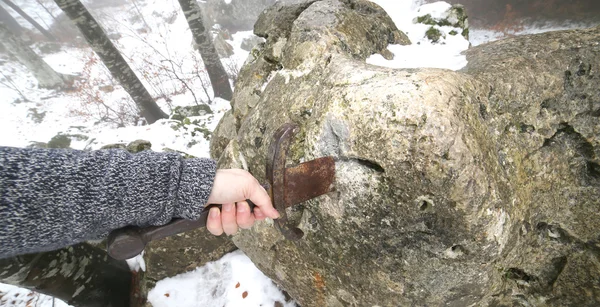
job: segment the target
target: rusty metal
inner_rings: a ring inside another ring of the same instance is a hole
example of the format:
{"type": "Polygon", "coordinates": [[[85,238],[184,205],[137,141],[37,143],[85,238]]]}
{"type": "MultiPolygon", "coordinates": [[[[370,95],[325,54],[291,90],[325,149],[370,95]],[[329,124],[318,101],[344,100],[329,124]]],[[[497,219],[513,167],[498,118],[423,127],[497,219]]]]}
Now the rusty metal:
{"type": "Polygon", "coordinates": [[[267,159],[266,172],[267,181],[271,184],[272,190],[272,201],[280,216],[275,222],[276,227],[280,230],[284,237],[289,240],[297,240],[303,237],[303,231],[297,227],[290,225],[286,212],[285,207],[286,184],[285,167],[287,155],[290,143],[298,128],[296,124],[287,123],[278,129],[275,133],[269,148],[267,159]]]}
{"type": "MultiPolygon", "coordinates": [[[[333,157],[323,157],[286,168],[286,163],[289,146],[298,128],[295,124],[285,124],[276,131],[269,148],[266,166],[267,184],[262,185],[268,193],[273,204],[280,214],[280,218],[275,220],[275,224],[287,240],[297,240],[303,237],[304,233],[298,227],[291,225],[286,213],[286,208],[332,191],[335,178],[335,161],[333,157]]],[[[141,228],[137,227],[127,227],[112,231],[108,238],[107,247],[109,255],[116,259],[121,260],[131,258],[142,252],[147,243],[186,231],[198,228],[205,227],[210,208],[222,206],[212,204],[205,207],[198,220],[175,219],[166,225],[141,228]]],[[[255,206],[251,201],[247,200],[252,211],[255,206]]]]}
{"type": "Polygon", "coordinates": [[[333,157],[323,157],[291,167],[285,169],[285,191],[284,202],[286,208],[296,204],[306,201],[333,191],[335,178],[335,161],[333,157]]]}

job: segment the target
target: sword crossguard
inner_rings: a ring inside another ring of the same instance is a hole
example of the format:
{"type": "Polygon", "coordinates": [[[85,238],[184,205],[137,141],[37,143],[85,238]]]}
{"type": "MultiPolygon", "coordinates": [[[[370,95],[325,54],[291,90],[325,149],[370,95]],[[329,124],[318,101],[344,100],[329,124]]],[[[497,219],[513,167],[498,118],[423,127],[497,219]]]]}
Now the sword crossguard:
{"type": "Polygon", "coordinates": [[[286,123],[277,130],[269,147],[266,169],[266,174],[267,180],[271,186],[271,198],[274,206],[281,215],[275,222],[276,227],[280,230],[282,234],[286,239],[294,241],[301,239],[305,233],[299,228],[291,224],[286,213],[286,201],[287,197],[286,184],[286,159],[291,141],[297,132],[298,126],[292,123],[286,123]]]}

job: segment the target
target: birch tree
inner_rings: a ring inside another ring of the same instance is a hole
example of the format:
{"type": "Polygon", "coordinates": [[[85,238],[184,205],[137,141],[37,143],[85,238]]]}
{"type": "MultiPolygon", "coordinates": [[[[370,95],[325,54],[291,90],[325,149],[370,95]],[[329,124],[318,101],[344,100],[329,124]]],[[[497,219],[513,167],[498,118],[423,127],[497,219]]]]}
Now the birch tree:
{"type": "Polygon", "coordinates": [[[117,49],[107,36],[102,28],[79,0],[55,0],[56,3],[63,11],[75,24],[96,54],[99,56],[114,78],[118,80],[123,87],[131,97],[139,109],[141,114],[150,125],[159,119],[168,117],[159,107],[153,98],[117,49]]]}
{"type": "Polygon", "coordinates": [[[24,255],[11,258],[0,259],[0,282],[15,285],[58,298],[75,307],[128,307],[132,301],[130,297],[131,290],[132,274],[127,265],[124,261],[117,261],[107,256],[105,251],[85,243],[81,243],[70,247],[54,251],[37,254],[24,255]]]}
{"type": "Polygon", "coordinates": [[[18,61],[27,67],[37,80],[40,87],[47,88],[57,88],[64,87],[65,83],[61,75],[57,73],[38,55],[18,36],[12,33],[4,23],[0,22],[0,44],[11,54],[16,57],[18,61]]]}
{"type": "Polygon", "coordinates": [[[228,76],[221,62],[212,40],[211,34],[205,27],[203,21],[203,16],[200,8],[196,0],[179,0],[181,7],[186,18],[194,40],[203,61],[211,83],[215,97],[219,97],[230,101],[232,97],[232,90],[230,85],[228,76]]]}

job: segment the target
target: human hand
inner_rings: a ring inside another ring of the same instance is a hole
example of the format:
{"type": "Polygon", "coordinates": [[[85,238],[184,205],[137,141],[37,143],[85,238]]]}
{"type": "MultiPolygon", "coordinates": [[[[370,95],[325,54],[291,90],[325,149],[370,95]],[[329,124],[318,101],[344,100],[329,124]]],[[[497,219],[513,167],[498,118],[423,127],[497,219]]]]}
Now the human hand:
{"type": "Polygon", "coordinates": [[[210,209],[206,227],[213,234],[218,236],[224,232],[228,235],[234,234],[238,231],[238,227],[244,229],[250,228],[256,220],[263,220],[267,217],[275,219],[279,217],[279,213],[273,207],[272,203],[268,194],[255,178],[247,171],[239,169],[218,169],[216,173],[211,193],[208,199],[208,204],[222,204],[222,210],[216,207],[210,209]],[[252,214],[246,199],[251,200],[256,206],[252,214]]]}

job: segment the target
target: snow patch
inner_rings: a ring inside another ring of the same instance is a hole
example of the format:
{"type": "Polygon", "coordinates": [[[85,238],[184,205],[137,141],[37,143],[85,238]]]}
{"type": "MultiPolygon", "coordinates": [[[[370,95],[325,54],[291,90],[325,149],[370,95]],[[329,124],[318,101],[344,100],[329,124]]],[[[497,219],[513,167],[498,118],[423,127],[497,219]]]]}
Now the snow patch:
{"type": "Polygon", "coordinates": [[[143,256],[145,251],[141,251],[143,252],[132,258],[126,260],[127,263],[131,271],[138,271],[141,269],[142,271],[146,271],[146,269],[145,262],[143,256]]]}
{"type": "Polygon", "coordinates": [[[11,307],[24,307],[28,306],[45,307],[72,307],[61,300],[25,289],[5,284],[0,284],[0,306],[11,307]]]}
{"type": "Polygon", "coordinates": [[[193,271],[162,280],[157,283],[155,288],[148,293],[148,301],[155,307],[168,307],[172,306],[185,307],[218,306],[230,307],[239,306],[274,306],[276,302],[280,302],[284,307],[295,307],[295,302],[286,302],[285,297],[272,281],[261,272],[257,268],[243,252],[239,250],[226,255],[217,261],[208,263],[204,266],[193,271]]]}
{"type": "Polygon", "coordinates": [[[426,36],[426,31],[432,26],[413,22],[417,17],[429,14],[434,18],[446,18],[450,4],[442,1],[420,6],[414,1],[378,0],[371,0],[386,10],[398,28],[408,36],[412,44],[407,46],[399,45],[389,45],[387,49],[394,54],[393,60],[386,60],[381,54],[375,54],[367,58],[367,63],[374,65],[395,68],[414,68],[425,67],[458,70],[464,67],[467,63],[466,57],[460,53],[469,48],[469,41],[461,35],[462,29],[449,26],[435,27],[444,35],[438,43],[432,43],[426,36]]]}

